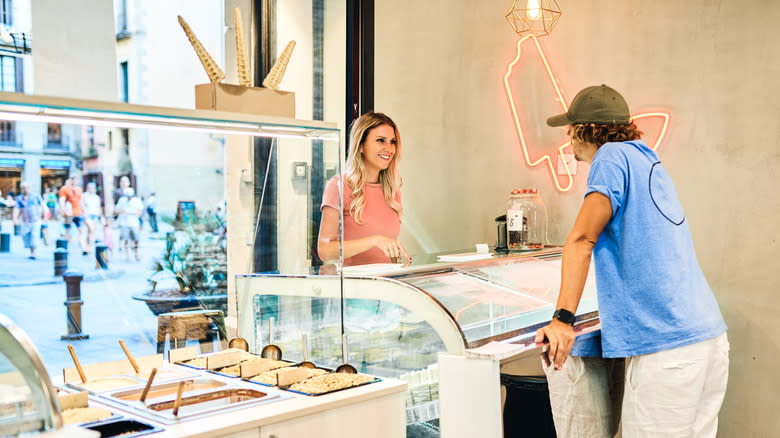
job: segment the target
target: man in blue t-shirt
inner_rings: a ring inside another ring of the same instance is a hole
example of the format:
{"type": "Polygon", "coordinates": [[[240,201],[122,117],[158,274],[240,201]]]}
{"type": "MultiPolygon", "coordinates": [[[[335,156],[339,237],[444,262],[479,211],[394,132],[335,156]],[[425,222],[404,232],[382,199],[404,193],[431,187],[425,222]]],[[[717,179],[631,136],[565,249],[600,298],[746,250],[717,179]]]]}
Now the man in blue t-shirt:
{"type": "MultiPolygon", "coordinates": [[[[626,360],[626,368],[622,399],[622,428],[624,437],[655,436],[715,437],[717,430],[717,416],[725,394],[728,372],[728,344],[725,325],[716,300],[697,262],[688,223],[671,179],[654,151],[640,141],[641,133],[631,121],[627,103],[617,91],[604,85],[585,88],[574,97],[568,112],[546,120],[550,126],[565,126],[577,160],[591,163],[584,201],[563,250],[562,281],[556,312],[551,323],[537,332],[537,341],[549,342],[547,375],[551,383],[551,399],[556,426],[563,436],[611,436],[613,430],[596,432],[576,422],[581,420],[582,396],[588,385],[578,385],[577,379],[589,380],[591,369],[601,373],[596,382],[603,382],[603,363],[595,367],[578,357],[568,357],[575,339],[572,325],[592,256],[595,267],[601,325],[601,352],[605,362],[618,357],[626,360]],[[560,375],[567,375],[571,384],[561,391],[560,375]],[[567,367],[575,367],[576,371],[560,372],[567,367]]],[[[610,405],[609,401],[591,401],[602,407],[610,405]]]]}

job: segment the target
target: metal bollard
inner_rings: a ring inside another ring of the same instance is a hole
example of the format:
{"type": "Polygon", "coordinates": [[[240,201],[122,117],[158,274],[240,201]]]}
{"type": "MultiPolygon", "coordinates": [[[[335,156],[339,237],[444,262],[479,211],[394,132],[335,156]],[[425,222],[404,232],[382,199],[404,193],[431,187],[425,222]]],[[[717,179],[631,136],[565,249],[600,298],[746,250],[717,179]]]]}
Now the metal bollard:
{"type": "Polygon", "coordinates": [[[63,249],[67,251],[68,247],[68,243],[67,239],[61,238],[59,239],[57,239],[56,242],[55,248],[58,249],[63,249]]]}
{"type": "Polygon", "coordinates": [[[68,253],[66,249],[61,248],[57,248],[54,252],[54,277],[62,275],[67,271],[68,265],[68,253]]]}
{"type": "Polygon", "coordinates": [[[109,251],[107,246],[103,244],[95,244],[95,255],[96,267],[99,269],[108,270],[108,265],[109,251]]]}
{"type": "Polygon", "coordinates": [[[6,253],[10,252],[10,247],[11,235],[8,233],[0,233],[0,253],[6,253]]]}
{"type": "Polygon", "coordinates": [[[68,271],[63,274],[63,278],[66,284],[66,300],[63,304],[66,306],[67,334],[61,336],[61,340],[77,340],[88,339],[90,336],[82,333],[81,308],[82,304],[80,286],[83,276],[82,274],[76,272],[68,271]]]}

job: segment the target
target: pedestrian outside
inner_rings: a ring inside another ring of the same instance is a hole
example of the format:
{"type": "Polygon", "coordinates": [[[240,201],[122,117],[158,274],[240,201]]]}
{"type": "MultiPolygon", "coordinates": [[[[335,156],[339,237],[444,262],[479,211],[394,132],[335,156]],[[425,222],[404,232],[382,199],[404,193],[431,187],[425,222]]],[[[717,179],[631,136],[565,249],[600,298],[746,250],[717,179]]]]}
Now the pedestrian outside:
{"type": "Polygon", "coordinates": [[[157,214],[157,199],[156,192],[151,192],[146,201],[146,211],[149,218],[149,223],[151,228],[154,233],[158,233],[157,214]]]}
{"type": "Polygon", "coordinates": [[[134,255],[136,261],[140,260],[138,251],[138,247],[140,236],[140,225],[139,218],[143,213],[144,207],[142,201],[136,196],[133,188],[129,187],[123,190],[123,194],[117,202],[115,209],[118,215],[117,221],[120,228],[120,245],[124,246],[126,260],[130,261],[130,255],[129,248],[132,247],[134,255]]]}
{"type": "Polygon", "coordinates": [[[47,209],[41,196],[30,191],[30,186],[28,182],[22,182],[20,186],[22,193],[15,198],[15,204],[13,214],[14,225],[20,226],[20,234],[24,242],[24,247],[30,250],[29,259],[36,259],[36,249],[38,245],[38,241],[41,231],[41,224],[45,217],[47,209]]]}
{"type": "Polygon", "coordinates": [[[87,191],[83,197],[83,201],[85,216],[85,221],[87,229],[87,251],[91,253],[94,247],[98,230],[102,231],[103,217],[103,211],[101,199],[97,192],[97,188],[94,182],[87,183],[87,191]]]}
{"type": "Polygon", "coordinates": [[[87,255],[86,230],[84,222],[83,201],[82,203],[83,192],[79,184],[79,177],[74,175],[67,179],[65,185],[59,190],[59,201],[60,209],[65,218],[65,232],[66,238],[70,243],[71,239],[71,229],[75,228],[79,244],[83,255],[87,255]]]}

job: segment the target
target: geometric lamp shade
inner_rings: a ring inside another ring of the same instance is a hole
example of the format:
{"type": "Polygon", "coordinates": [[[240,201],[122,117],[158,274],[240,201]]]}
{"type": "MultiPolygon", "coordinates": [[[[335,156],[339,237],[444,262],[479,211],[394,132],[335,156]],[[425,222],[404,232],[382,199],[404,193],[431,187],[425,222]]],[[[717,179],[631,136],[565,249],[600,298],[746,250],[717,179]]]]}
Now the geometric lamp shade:
{"type": "Polygon", "coordinates": [[[532,34],[537,37],[542,36],[549,35],[562,14],[560,8],[555,0],[513,0],[512,5],[505,15],[507,20],[518,35],[523,36],[527,34],[532,34]]]}

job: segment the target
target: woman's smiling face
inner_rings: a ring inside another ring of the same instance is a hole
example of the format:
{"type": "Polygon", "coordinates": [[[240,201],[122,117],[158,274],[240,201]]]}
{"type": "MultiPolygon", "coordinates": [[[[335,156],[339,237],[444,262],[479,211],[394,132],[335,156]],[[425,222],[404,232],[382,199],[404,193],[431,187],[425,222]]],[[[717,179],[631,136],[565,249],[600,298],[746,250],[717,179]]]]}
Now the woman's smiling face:
{"type": "Polygon", "coordinates": [[[392,126],[387,124],[383,124],[372,129],[367,133],[366,138],[360,148],[364,164],[372,178],[370,178],[370,182],[377,182],[379,172],[388,168],[392,161],[396,153],[397,143],[396,133],[392,126]]]}

